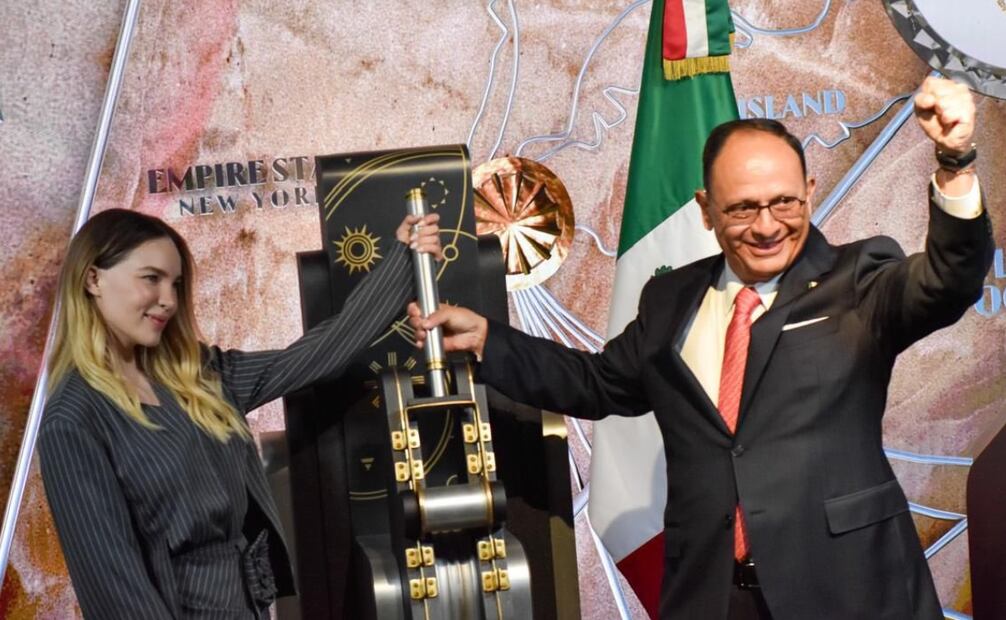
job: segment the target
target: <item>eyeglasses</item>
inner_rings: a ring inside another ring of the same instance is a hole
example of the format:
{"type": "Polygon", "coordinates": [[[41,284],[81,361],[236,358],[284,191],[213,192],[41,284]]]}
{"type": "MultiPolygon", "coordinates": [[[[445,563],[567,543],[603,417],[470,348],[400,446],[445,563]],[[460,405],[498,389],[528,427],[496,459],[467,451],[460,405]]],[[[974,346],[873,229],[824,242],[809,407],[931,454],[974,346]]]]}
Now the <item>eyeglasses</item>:
{"type": "Polygon", "coordinates": [[[727,207],[722,211],[731,224],[750,224],[757,219],[761,210],[767,208],[776,219],[788,219],[799,215],[800,211],[807,201],[793,196],[778,196],[764,204],[752,202],[742,202],[727,207]]]}

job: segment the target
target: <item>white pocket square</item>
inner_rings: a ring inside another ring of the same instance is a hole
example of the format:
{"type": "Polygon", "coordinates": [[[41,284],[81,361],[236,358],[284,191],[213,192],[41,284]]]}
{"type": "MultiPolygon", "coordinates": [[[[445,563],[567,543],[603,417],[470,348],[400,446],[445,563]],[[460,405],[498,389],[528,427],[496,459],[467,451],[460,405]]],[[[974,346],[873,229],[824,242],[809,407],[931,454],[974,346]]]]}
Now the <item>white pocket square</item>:
{"type": "Polygon", "coordinates": [[[829,316],[824,316],[793,323],[787,324],[782,327],[782,331],[786,331],[800,328],[808,326],[826,320],[830,318],[829,316]]]}

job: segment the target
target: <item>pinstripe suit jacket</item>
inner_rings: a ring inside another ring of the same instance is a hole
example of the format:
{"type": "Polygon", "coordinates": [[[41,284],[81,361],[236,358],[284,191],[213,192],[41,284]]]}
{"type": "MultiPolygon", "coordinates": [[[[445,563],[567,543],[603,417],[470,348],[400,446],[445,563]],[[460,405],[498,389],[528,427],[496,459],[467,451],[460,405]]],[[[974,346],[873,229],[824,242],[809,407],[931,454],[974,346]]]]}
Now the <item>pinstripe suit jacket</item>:
{"type": "MultiPolygon", "coordinates": [[[[277,513],[254,444],[233,437],[225,445],[211,438],[196,427],[167,390],[153,386],[162,405],[144,410],[161,429],[149,430],[137,425],[73,370],[57,387],[46,406],[38,443],[44,485],[79,604],[86,618],[246,617],[254,613],[246,601],[240,566],[240,549],[263,529],[268,530],[270,562],[280,595],[294,592],[294,580],[277,513]]],[[[412,295],[410,256],[404,245],[396,243],[380,266],[354,289],[340,313],[319,325],[284,350],[251,352],[204,347],[205,362],[220,374],[226,398],[243,414],[296,389],[336,375],[392,321],[412,295]]]]}

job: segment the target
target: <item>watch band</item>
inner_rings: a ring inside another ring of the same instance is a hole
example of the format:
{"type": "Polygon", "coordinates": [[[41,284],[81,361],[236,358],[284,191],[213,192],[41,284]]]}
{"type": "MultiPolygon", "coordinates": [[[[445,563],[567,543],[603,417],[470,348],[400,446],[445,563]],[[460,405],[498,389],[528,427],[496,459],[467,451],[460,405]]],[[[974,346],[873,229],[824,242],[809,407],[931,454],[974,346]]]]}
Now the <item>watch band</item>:
{"type": "Polygon", "coordinates": [[[954,154],[948,153],[942,150],[937,146],[935,150],[935,157],[941,168],[945,169],[952,172],[957,172],[971,165],[975,161],[977,154],[976,143],[972,143],[969,150],[960,154],[954,154]]]}

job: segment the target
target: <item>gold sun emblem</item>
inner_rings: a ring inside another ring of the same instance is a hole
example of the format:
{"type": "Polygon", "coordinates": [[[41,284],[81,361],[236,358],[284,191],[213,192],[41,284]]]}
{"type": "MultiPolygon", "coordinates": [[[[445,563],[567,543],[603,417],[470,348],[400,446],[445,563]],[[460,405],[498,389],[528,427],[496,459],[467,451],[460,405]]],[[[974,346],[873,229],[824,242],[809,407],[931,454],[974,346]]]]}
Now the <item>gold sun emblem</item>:
{"type": "Polygon", "coordinates": [[[377,243],[381,238],[368,233],[366,223],[360,229],[345,228],[345,233],[339,241],[333,241],[337,250],[336,263],[342,263],[348,270],[350,275],[357,271],[369,272],[376,262],[382,258],[378,250],[377,243]]]}

